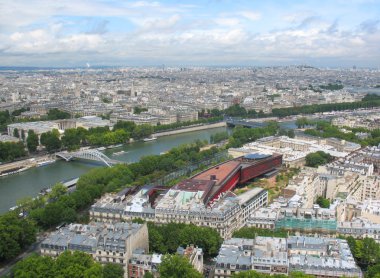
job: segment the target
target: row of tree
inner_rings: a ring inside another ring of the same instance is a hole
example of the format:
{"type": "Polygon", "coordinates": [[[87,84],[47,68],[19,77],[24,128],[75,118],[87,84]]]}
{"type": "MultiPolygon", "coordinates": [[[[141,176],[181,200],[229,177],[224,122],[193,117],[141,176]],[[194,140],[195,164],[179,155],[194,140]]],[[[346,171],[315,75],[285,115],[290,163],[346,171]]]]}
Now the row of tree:
{"type": "Polygon", "coordinates": [[[366,277],[371,278],[377,277],[380,272],[380,244],[373,239],[372,238],[356,239],[350,236],[346,238],[351,251],[356,261],[361,268],[366,271],[366,277]]]}
{"type": "Polygon", "coordinates": [[[344,132],[338,127],[334,126],[330,123],[326,121],[316,121],[314,122],[308,121],[308,126],[312,125],[315,126],[311,129],[308,129],[304,131],[305,134],[313,136],[325,138],[334,137],[340,139],[357,143],[364,147],[365,146],[377,146],[380,142],[380,129],[370,130],[363,128],[352,128],[346,127],[344,132]],[[360,138],[355,134],[358,132],[365,132],[369,134],[369,138],[360,138]]]}
{"type": "Polygon", "coordinates": [[[120,265],[107,263],[103,265],[93,260],[92,256],[83,252],[75,251],[76,252],[65,251],[56,258],[41,256],[34,254],[18,262],[12,270],[12,277],[18,278],[33,277],[42,277],[46,278],[65,277],[88,278],[124,278],[124,268],[120,265]]]}
{"type": "MultiPolygon", "coordinates": [[[[380,96],[373,94],[369,94],[360,101],[347,103],[339,103],[317,104],[301,106],[285,108],[276,108],[272,110],[272,113],[264,113],[262,110],[258,112],[254,110],[247,110],[243,107],[237,104],[234,105],[224,110],[220,110],[214,109],[208,112],[212,115],[222,115],[231,117],[256,118],[261,118],[274,116],[280,118],[294,115],[309,114],[334,111],[349,110],[361,108],[365,108],[380,107],[380,96]]],[[[337,84],[330,84],[325,88],[340,88],[341,85],[337,84]]]]}
{"type": "Polygon", "coordinates": [[[210,136],[210,143],[218,143],[224,140],[227,140],[229,137],[229,135],[227,131],[223,132],[221,132],[214,134],[210,136]]]}
{"type": "Polygon", "coordinates": [[[0,162],[5,162],[12,161],[19,158],[26,156],[26,153],[24,145],[22,142],[0,142],[0,162]]]}
{"type": "Polygon", "coordinates": [[[239,126],[235,127],[233,131],[232,135],[229,140],[229,142],[227,146],[228,148],[233,147],[240,147],[244,144],[248,142],[251,142],[264,137],[275,135],[277,134],[279,130],[279,126],[277,122],[271,121],[269,122],[266,123],[268,124],[264,127],[256,128],[246,128],[239,126]]]}
{"type": "MultiPolygon", "coordinates": [[[[56,258],[46,257],[35,254],[17,263],[11,272],[12,277],[18,278],[31,277],[36,277],[53,278],[57,277],[96,278],[120,278],[124,277],[124,270],[121,265],[108,263],[103,265],[94,261],[90,255],[83,252],[77,251],[73,252],[65,251],[56,258]]],[[[201,278],[204,276],[195,270],[186,257],[175,254],[167,254],[162,257],[162,261],[158,268],[158,272],[161,278],[201,278]]],[[[143,278],[154,278],[153,273],[147,272],[143,278]]]]}
{"type": "Polygon", "coordinates": [[[149,239],[149,250],[153,252],[164,254],[169,253],[175,253],[178,247],[181,246],[185,247],[188,245],[193,244],[203,249],[205,256],[212,257],[217,255],[223,240],[222,239],[216,230],[208,227],[199,227],[192,224],[172,223],[161,225],[157,225],[153,223],[148,223],[149,239]]]}
{"type": "Polygon", "coordinates": [[[279,237],[284,238],[288,237],[288,233],[287,231],[282,229],[280,230],[276,230],[264,229],[253,227],[243,227],[233,233],[233,237],[240,238],[244,238],[253,239],[257,236],[272,237],[279,237]]]}

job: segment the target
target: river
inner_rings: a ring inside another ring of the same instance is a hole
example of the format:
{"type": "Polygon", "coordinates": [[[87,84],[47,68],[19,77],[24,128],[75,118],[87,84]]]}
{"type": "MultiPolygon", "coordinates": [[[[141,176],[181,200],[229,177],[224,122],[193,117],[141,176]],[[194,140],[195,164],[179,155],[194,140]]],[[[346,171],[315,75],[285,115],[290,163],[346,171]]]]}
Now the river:
{"type": "MultiPolygon", "coordinates": [[[[78,177],[95,167],[100,167],[103,165],[88,163],[81,161],[73,161],[71,162],[57,161],[54,163],[46,166],[35,168],[10,176],[0,178],[0,213],[4,213],[12,207],[16,205],[16,201],[24,197],[29,196],[34,197],[43,189],[51,186],[58,182],[78,177]]],[[[209,140],[210,136],[219,132],[226,131],[227,127],[222,127],[211,129],[191,132],[168,136],[160,137],[157,140],[148,142],[137,142],[125,145],[122,147],[105,150],[104,153],[111,158],[129,163],[139,161],[141,157],[148,155],[157,155],[179,145],[193,142],[198,139],[203,140],[209,140]],[[114,154],[122,151],[125,152],[115,156],[114,154]]],[[[294,121],[289,122],[281,122],[280,125],[284,128],[296,128],[294,121]]]]}
{"type": "MultiPolygon", "coordinates": [[[[102,165],[87,163],[80,161],[65,162],[63,161],[58,161],[54,163],[46,166],[31,169],[21,173],[6,177],[0,178],[0,213],[6,212],[11,207],[15,206],[16,201],[26,196],[35,196],[39,193],[41,189],[48,187],[58,182],[78,177],[95,167],[101,167],[102,165]]],[[[209,140],[210,136],[219,132],[225,131],[227,127],[220,127],[207,130],[203,130],[169,136],[161,137],[154,141],[146,142],[137,142],[125,145],[121,147],[109,150],[105,150],[104,153],[111,158],[129,163],[138,161],[143,156],[154,154],[159,154],[179,145],[193,142],[197,139],[204,140],[209,140]],[[113,155],[113,153],[122,151],[126,152],[119,155],[113,155]]]]}

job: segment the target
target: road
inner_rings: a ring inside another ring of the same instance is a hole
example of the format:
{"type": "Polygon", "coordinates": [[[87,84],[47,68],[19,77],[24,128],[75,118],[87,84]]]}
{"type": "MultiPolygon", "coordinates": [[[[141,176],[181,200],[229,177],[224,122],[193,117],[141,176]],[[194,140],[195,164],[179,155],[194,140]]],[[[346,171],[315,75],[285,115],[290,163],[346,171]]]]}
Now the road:
{"type": "Polygon", "coordinates": [[[0,269],[0,277],[3,277],[9,274],[11,270],[17,262],[28,257],[39,250],[39,247],[41,243],[46,237],[48,235],[41,235],[37,237],[37,241],[31,245],[28,249],[17,257],[12,260],[6,264],[6,265],[1,268],[0,269]]]}

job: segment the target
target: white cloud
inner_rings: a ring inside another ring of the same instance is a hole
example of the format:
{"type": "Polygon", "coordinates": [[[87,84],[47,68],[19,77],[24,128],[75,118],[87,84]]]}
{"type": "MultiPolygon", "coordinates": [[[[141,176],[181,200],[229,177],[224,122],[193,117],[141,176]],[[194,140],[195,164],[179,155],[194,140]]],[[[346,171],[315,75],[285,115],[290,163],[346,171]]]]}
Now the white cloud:
{"type": "Polygon", "coordinates": [[[91,61],[91,63],[120,64],[130,60],[142,62],[153,61],[167,62],[174,61],[180,63],[186,62],[239,64],[248,61],[267,61],[272,63],[287,61],[309,61],[313,59],[329,59],[333,62],[340,59],[364,61],[372,64],[379,60],[380,31],[377,20],[367,20],[348,27],[343,22],[319,17],[317,13],[307,13],[302,9],[289,11],[286,15],[280,14],[277,19],[279,23],[270,31],[256,30],[256,26],[265,25],[269,19],[262,17],[260,11],[232,9],[226,12],[201,10],[187,15],[186,10],[200,8],[195,6],[148,1],[126,2],[117,2],[115,6],[101,0],[83,0],[74,3],[70,0],[52,1],[37,0],[33,1],[18,0],[2,6],[2,19],[0,23],[0,58],[3,64],[48,63],[68,63],[73,64],[91,61]],[[125,32],[121,27],[118,31],[112,31],[111,25],[114,18],[128,20],[132,23],[125,32]],[[75,17],[82,18],[83,23],[80,29],[76,24],[75,17]],[[258,21],[253,32],[251,21],[258,21]],[[93,20],[94,15],[99,17],[93,20]]]}
{"type": "Polygon", "coordinates": [[[154,2],[142,1],[138,1],[131,4],[132,7],[159,7],[160,5],[160,3],[158,2],[154,2]]]}
{"type": "Polygon", "coordinates": [[[218,25],[227,26],[236,26],[240,24],[240,20],[236,18],[232,18],[218,17],[220,18],[215,19],[215,21],[218,25]]]}
{"type": "Polygon", "coordinates": [[[257,12],[249,11],[241,11],[243,12],[239,12],[238,14],[247,19],[251,21],[256,21],[261,19],[261,14],[257,12]]]}

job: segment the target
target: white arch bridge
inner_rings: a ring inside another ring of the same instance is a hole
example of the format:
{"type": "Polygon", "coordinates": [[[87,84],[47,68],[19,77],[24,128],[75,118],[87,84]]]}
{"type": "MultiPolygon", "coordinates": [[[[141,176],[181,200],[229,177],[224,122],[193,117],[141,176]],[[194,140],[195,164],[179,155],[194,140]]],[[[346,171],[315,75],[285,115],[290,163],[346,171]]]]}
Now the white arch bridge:
{"type": "Polygon", "coordinates": [[[75,152],[59,152],[55,154],[56,156],[65,160],[66,161],[70,161],[76,159],[81,159],[91,161],[101,162],[102,163],[109,167],[113,166],[112,165],[124,163],[124,162],[116,160],[111,159],[101,152],[97,150],[93,149],[89,149],[87,150],[83,150],[75,152]]]}

